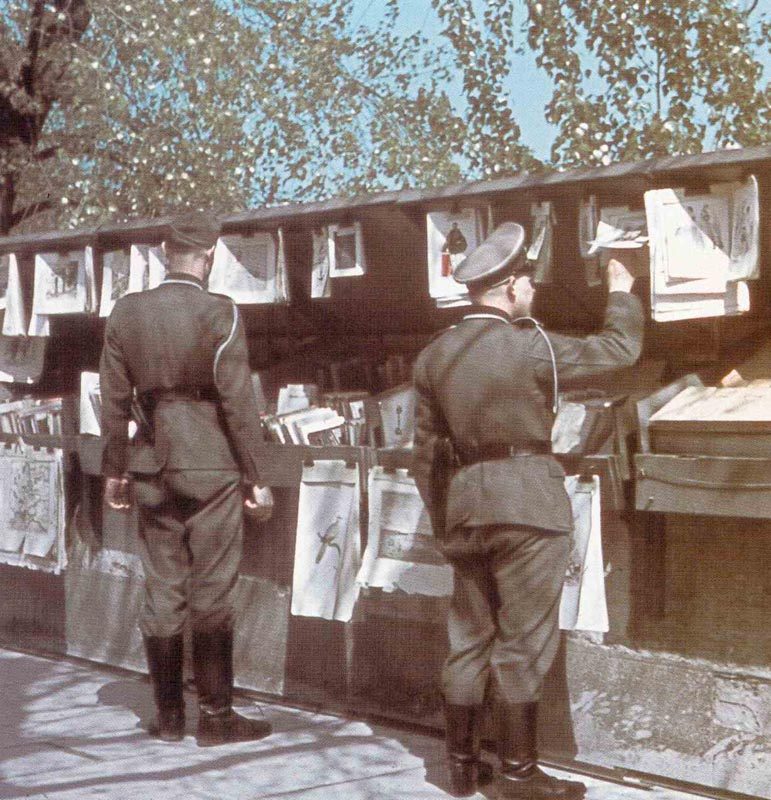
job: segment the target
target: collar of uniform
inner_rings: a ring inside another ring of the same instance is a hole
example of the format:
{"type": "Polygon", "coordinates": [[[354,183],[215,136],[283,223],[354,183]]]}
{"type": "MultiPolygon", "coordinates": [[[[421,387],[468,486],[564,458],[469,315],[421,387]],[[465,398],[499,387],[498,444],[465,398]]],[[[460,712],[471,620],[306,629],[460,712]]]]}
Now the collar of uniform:
{"type": "Polygon", "coordinates": [[[510,316],[504,311],[495,307],[480,305],[473,305],[462,319],[476,319],[497,318],[504,322],[509,323],[512,321],[510,316]]]}
{"type": "Polygon", "coordinates": [[[203,282],[195,276],[184,272],[168,272],[161,284],[178,283],[189,284],[195,286],[203,291],[205,288],[203,282]]]}

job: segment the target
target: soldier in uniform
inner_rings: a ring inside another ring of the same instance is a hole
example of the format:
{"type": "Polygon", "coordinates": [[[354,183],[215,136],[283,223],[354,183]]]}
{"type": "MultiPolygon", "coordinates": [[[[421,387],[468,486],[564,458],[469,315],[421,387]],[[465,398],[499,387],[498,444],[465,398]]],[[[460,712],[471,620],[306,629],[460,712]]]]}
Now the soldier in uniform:
{"type": "Polygon", "coordinates": [[[105,499],[113,509],[129,508],[129,485],[138,506],[141,556],[145,575],[145,598],[140,620],[159,719],[151,731],[165,741],[178,741],[184,736],[183,666],[183,629],[189,619],[192,630],[192,656],[199,708],[197,743],[204,746],[262,738],[272,731],[265,720],[249,720],[232,710],[234,594],[241,554],[244,505],[259,520],[268,520],[272,511],[272,491],[261,483],[258,462],[262,434],[249,366],[245,333],[236,305],[228,298],[205,290],[220,223],[203,212],[187,212],[172,219],[164,243],[169,268],[165,279],[156,289],[119,298],[107,322],[100,368],[105,499]],[[127,426],[137,401],[141,423],[133,441],[128,442],[127,426]]]}
{"type": "Polygon", "coordinates": [[[459,323],[438,336],[420,353],[414,368],[416,410],[413,472],[442,549],[454,568],[455,586],[448,623],[450,651],[442,672],[451,790],[456,797],[473,795],[480,780],[480,718],[489,683],[495,698],[500,769],[495,778],[499,797],[538,800],[581,798],[585,785],[550,777],[537,766],[536,723],[541,683],[555,656],[559,643],[558,609],[569,550],[572,515],[561,465],[551,454],[550,435],[558,386],[634,363],[642,350],[643,314],[640,301],[630,293],[633,278],[622,264],[612,259],[608,267],[609,296],[602,331],[585,338],[548,334],[529,315],[534,294],[530,266],[524,258],[524,229],[514,222],[501,224],[457,269],[454,278],[467,286],[474,306],[459,323]]]}

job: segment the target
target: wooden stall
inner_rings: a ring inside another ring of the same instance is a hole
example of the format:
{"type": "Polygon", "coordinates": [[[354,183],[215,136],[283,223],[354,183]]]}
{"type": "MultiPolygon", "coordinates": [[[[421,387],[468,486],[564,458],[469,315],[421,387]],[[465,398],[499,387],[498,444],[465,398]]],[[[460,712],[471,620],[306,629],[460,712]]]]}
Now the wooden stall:
{"type": "MultiPolygon", "coordinates": [[[[409,190],[343,200],[260,209],[225,218],[224,234],[283,229],[290,301],[281,305],[243,306],[253,369],[260,372],[269,396],[285,383],[313,383],[333,365],[358,359],[377,366],[396,356],[407,368],[430,336],[462,315],[463,308],[438,308],[428,291],[426,213],[438,210],[488,208],[492,224],[514,219],[531,228],[530,204],[551,201],[554,218],[552,277],[537,290],[535,314],[551,329],[587,335],[601,323],[607,289],[587,282],[578,230],[579,203],[592,194],[599,203],[642,209],[645,190],[677,186],[700,193],[713,184],[757,177],[761,216],[761,276],[750,284],[750,310],[742,315],[647,323],[645,350],[638,365],[586,388],[625,398],[618,406],[615,432],[601,451],[586,455],[577,469],[602,476],[603,542],[611,630],[605,635],[568,634],[547,684],[542,746],[549,759],[636,778],[696,784],[771,798],[771,642],[769,638],[771,526],[768,504],[738,493],[730,471],[703,472],[710,498],[668,492],[666,501],[650,482],[665,480],[664,456],[651,451],[648,419],[678,379],[712,385],[732,369],[752,364],[751,378],[771,377],[769,308],[771,299],[771,146],[596,168],[528,175],[432,190],[409,190]],[[334,280],[329,297],[312,298],[313,230],[321,226],[360,224],[368,258],[366,275],[334,280]]],[[[447,647],[445,625],[447,598],[363,590],[348,624],[290,614],[299,482],[305,460],[339,457],[365,472],[374,465],[404,466],[409,454],[368,445],[335,448],[269,444],[264,469],[276,495],[276,514],[267,525],[248,524],[239,590],[236,653],[238,685],[274,698],[362,715],[371,714],[436,729],[441,725],[438,673],[447,647]]],[[[99,474],[101,447],[98,437],[75,436],[74,419],[57,440],[27,437],[29,445],[64,447],[68,461],[68,566],[57,575],[0,564],[0,644],[68,655],[144,670],[144,656],[136,621],[141,600],[141,571],[134,542],[136,519],[101,508],[99,474]]],[[[104,319],[83,314],[52,318],[40,379],[23,390],[37,395],[77,395],[81,371],[97,370],[104,319]]],[[[18,236],[0,240],[0,252],[17,256],[26,299],[31,298],[34,255],[43,251],[93,246],[99,278],[101,252],[133,243],[158,244],[163,219],[83,230],[18,236]]],[[[755,452],[748,481],[769,484],[771,452],[755,452]]],[[[644,279],[634,289],[648,305],[650,287],[644,279]]]]}

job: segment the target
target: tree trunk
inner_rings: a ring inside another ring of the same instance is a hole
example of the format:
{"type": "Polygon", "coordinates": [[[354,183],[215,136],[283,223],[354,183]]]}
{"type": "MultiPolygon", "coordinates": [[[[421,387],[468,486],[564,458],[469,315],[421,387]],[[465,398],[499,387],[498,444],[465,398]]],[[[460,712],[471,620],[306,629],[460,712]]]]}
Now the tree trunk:
{"type": "Polygon", "coordinates": [[[13,212],[16,196],[14,177],[10,172],[0,176],[0,235],[5,236],[10,232],[13,222],[13,212]]]}

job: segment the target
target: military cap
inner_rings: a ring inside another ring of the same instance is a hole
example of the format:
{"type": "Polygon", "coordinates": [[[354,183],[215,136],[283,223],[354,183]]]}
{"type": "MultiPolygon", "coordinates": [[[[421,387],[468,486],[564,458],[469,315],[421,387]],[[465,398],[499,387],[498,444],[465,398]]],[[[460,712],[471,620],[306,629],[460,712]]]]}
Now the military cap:
{"type": "Polygon", "coordinates": [[[530,274],[533,266],[519,257],[525,247],[525,232],[522,226],[515,222],[505,222],[500,225],[474,250],[458,265],[453,274],[454,279],[472,289],[494,286],[512,275],[530,274]]]}
{"type": "Polygon", "coordinates": [[[186,211],[173,216],[169,221],[164,238],[169,246],[180,248],[201,248],[208,249],[215,245],[220,234],[221,226],[219,220],[215,215],[201,211],[186,211]]]}

